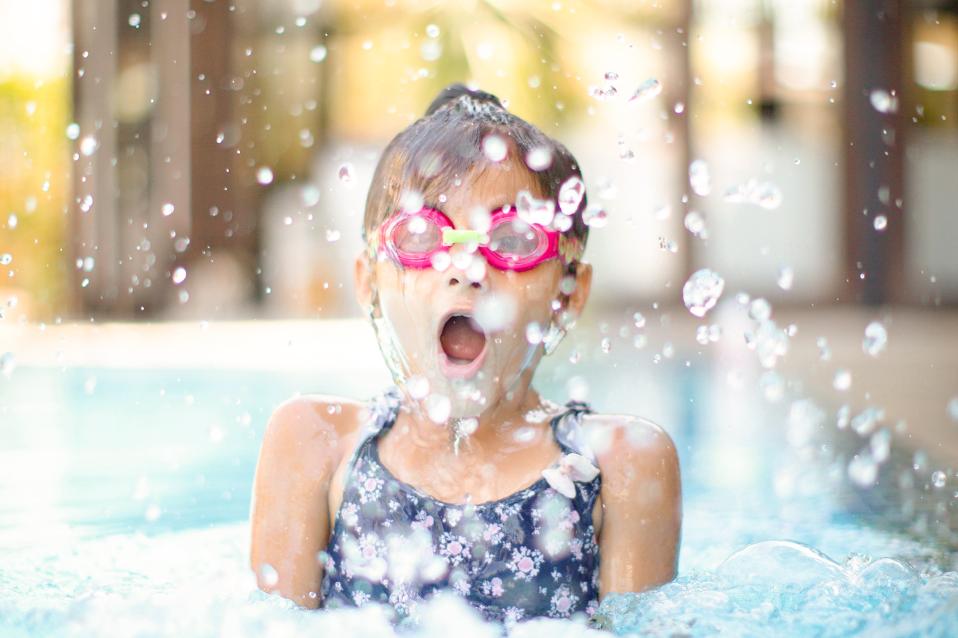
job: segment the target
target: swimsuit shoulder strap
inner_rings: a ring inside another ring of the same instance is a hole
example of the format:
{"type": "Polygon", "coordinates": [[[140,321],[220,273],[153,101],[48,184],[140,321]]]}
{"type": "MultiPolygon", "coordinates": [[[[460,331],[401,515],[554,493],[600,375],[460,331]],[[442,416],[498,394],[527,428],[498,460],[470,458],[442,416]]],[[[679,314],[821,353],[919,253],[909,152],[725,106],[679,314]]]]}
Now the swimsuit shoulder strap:
{"type": "Polygon", "coordinates": [[[596,460],[593,452],[588,444],[581,425],[583,415],[593,413],[591,406],[585,401],[569,400],[565,405],[565,410],[552,418],[551,423],[556,440],[565,453],[578,453],[594,463],[596,460]]]}
{"type": "Polygon", "coordinates": [[[360,426],[360,432],[353,450],[349,464],[350,472],[358,457],[374,438],[379,434],[390,427],[396,419],[401,403],[401,395],[398,387],[392,386],[372,397],[367,403],[369,413],[365,421],[360,426]]]}

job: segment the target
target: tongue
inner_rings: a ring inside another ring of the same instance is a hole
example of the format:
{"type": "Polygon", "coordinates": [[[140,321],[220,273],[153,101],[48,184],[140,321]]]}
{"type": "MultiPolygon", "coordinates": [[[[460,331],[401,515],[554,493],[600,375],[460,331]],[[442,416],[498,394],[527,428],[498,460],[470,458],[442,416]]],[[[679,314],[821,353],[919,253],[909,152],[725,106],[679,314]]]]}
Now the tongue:
{"type": "Polygon", "coordinates": [[[454,316],[447,321],[440,336],[440,343],[446,355],[452,359],[467,361],[472,361],[479,355],[485,344],[486,338],[484,334],[474,328],[468,318],[461,316],[454,316]]]}

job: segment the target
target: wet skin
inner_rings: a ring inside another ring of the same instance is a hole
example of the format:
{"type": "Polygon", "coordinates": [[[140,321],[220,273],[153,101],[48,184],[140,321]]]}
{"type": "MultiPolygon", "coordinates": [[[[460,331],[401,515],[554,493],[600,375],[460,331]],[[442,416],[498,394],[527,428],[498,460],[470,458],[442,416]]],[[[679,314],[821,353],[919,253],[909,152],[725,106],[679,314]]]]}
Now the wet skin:
{"type": "MultiPolygon", "coordinates": [[[[487,337],[488,353],[474,384],[486,403],[454,399],[453,414],[479,417],[478,429],[461,443],[458,455],[453,452],[449,427],[435,424],[415,401],[403,405],[395,425],[379,442],[380,460],[395,477],[448,504],[500,500],[537,482],[543,470],[557,462],[562,453],[552,435],[548,419],[563,408],[541,398],[531,384],[541,347],[527,369],[519,370],[527,347],[524,328],[531,320],[548,327],[554,299],[560,299],[573,316],[579,316],[589,294],[592,267],[580,262],[573,294],[561,295],[562,264],[554,259],[522,273],[500,271],[488,266],[482,279],[474,283],[454,264],[445,271],[404,269],[388,259],[370,262],[363,253],[355,264],[357,299],[364,309],[378,302],[378,310],[391,323],[411,372],[429,379],[431,390],[453,398],[454,388],[437,368],[439,319],[450,309],[473,305],[483,294],[507,295],[515,301],[516,315],[510,327],[487,337]]],[[[322,566],[316,555],[325,548],[342,498],[347,466],[367,412],[362,403],[339,397],[313,395],[293,399],[279,406],[269,420],[256,470],[251,511],[251,563],[261,590],[278,593],[306,608],[318,608],[322,566]],[[276,570],[276,583],[268,582],[259,567],[266,562],[276,570]]],[[[593,512],[600,551],[600,597],[612,592],[641,591],[672,580],[676,572],[681,520],[681,491],[677,456],[671,438],[655,424],[633,416],[592,414],[581,421],[602,473],[602,487],[593,512]]],[[[426,202],[442,209],[458,228],[468,228],[469,212],[478,206],[489,210],[513,201],[521,189],[540,195],[528,173],[506,166],[489,170],[445,194],[446,202],[426,202]]],[[[453,253],[466,248],[455,244],[453,253]]]]}

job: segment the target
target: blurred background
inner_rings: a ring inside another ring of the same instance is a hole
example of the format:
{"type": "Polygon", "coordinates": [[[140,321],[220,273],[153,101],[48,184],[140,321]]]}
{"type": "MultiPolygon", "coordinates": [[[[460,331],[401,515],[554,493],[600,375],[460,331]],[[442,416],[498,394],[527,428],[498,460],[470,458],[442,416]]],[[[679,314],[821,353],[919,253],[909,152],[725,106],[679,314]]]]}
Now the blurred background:
{"type": "MultiPolygon", "coordinates": [[[[446,2],[406,0],[0,0],[0,367],[8,381],[36,366],[128,368],[337,370],[358,376],[379,365],[377,381],[386,381],[372,337],[352,297],[352,260],[359,250],[364,199],[378,155],[391,137],[420,116],[440,88],[459,80],[496,94],[515,112],[567,145],[583,165],[590,198],[604,204],[608,222],[592,229],[585,258],[595,265],[594,292],[579,331],[594,338],[587,355],[597,362],[609,350],[643,363],[645,372],[707,360],[719,371],[718,391],[754,386],[767,403],[786,405],[783,396],[803,393],[823,401],[839,431],[849,425],[848,411],[867,415],[857,432],[873,470],[889,432],[904,440],[927,484],[950,496],[958,480],[958,0],[587,0],[446,2]],[[682,288],[703,267],[724,278],[723,301],[705,318],[688,312],[682,288]]],[[[89,397],[109,374],[79,373],[76,392],[89,397]]],[[[649,414],[669,423],[650,392],[649,414]]],[[[723,418],[735,419],[734,400],[723,418]]]]}

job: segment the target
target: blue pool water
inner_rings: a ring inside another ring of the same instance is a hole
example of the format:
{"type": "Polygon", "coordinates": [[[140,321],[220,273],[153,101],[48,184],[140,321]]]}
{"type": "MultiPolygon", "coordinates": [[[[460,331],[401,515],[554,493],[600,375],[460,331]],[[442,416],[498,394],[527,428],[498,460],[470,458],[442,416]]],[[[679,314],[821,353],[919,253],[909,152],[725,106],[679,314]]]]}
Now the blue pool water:
{"type": "MultiPolygon", "coordinates": [[[[376,608],[332,613],[297,610],[281,599],[259,593],[247,568],[249,495],[259,444],[268,415],[277,404],[296,393],[323,392],[367,398],[388,383],[385,371],[350,379],[333,374],[185,370],[20,368],[0,383],[0,636],[306,635],[386,635],[390,628],[376,608]]],[[[612,632],[645,635],[837,636],[842,635],[958,635],[958,581],[954,556],[940,539],[905,532],[892,516],[875,515],[833,461],[841,442],[828,423],[800,450],[788,443],[790,399],[768,403],[751,382],[728,384],[726,373],[703,360],[638,358],[614,353],[575,365],[562,358],[550,362],[538,373],[537,386],[548,397],[561,402],[588,385],[588,399],[599,411],[641,414],[662,423],[675,438],[683,464],[684,520],[679,580],[652,592],[607,597],[600,611],[601,622],[612,632]]],[[[439,633],[454,616],[464,635],[493,635],[453,599],[438,599],[419,626],[422,634],[439,633]]],[[[570,622],[540,621],[517,627],[515,635],[598,635],[598,630],[570,622]]]]}

